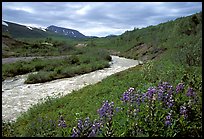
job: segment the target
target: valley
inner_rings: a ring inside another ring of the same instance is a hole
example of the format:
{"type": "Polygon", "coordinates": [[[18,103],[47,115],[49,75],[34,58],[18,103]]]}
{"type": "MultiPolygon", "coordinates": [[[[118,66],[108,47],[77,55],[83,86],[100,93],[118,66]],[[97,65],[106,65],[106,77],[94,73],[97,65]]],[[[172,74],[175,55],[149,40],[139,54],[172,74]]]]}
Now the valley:
{"type": "Polygon", "coordinates": [[[202,11],[195,14],[140,29],[136,28],[130,31],[126,31],[120,35],[112,35],[105,37],[86,36],[75,30],[58,27],[53,25],[49,28],[50,32],[32,28],[8,22],[2,23],[3,32],[2,39],[2,136],[35,136],[46,137],[89,136],[98,124],[99,126],[96,131],[95,136],[104,137],[182,137],[198,137],[202,136],[202,31],[202,11]],[[81,125],[87,122],[88,117],[89,126],[81,125]],[[67,123],[64,125],[59,125],[59,121],[67,123]],[[78,37],[70,36],[78,33],[78,37]]]}

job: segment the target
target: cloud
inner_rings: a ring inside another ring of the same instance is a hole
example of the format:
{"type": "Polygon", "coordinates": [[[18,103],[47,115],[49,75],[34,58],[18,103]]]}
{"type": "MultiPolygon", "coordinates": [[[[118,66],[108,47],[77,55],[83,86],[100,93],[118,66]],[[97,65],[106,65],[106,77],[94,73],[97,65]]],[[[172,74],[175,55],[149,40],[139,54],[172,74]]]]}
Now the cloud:
{"type": "Polygon", "coordinates": [[[140,28],[145,27],[151,25],[155,25],[169,20],[173,20],[177,18],[182,16],[186,16],[202,11],[202,2],[2,2],[2,16],[3,20],[9,21],[21,24],[28,25],[32,25],[44,27],[47,27],[51,25],[55,25],[66,28],[75,29],[88,36],[105,36],[111,34],[115,34],[119,35],[127,30],[131,30],[135,27],[140,28]]]}

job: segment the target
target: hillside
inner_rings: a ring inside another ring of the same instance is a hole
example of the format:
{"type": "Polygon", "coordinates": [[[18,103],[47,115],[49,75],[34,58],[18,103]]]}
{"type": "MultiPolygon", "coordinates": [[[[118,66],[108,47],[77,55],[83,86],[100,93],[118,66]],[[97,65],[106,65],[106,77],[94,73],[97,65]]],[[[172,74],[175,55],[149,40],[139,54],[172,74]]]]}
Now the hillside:
{"type": "Polygon", "coordinates": [[[159,58],[161,54],[168,50],[176,49],[180,51],[187,49],[186,47],[197,48],[193,50],[197,52],[197,55],[201,56],[202,40],[202,12],[186,17],[182,17],[175,20],[160,24],[156,26],[150,26],[145,28],[139,29],[135,28],[135,29],[131,31],[127,31],[123,34],[119,36],[112,38],[100,38],[92,39],[87,42],[90,46],[94,46],[106,48],[112,50],[116,54],[130,58],[137,59],[144,61],[153,60],[151,59],[159,58]]]}

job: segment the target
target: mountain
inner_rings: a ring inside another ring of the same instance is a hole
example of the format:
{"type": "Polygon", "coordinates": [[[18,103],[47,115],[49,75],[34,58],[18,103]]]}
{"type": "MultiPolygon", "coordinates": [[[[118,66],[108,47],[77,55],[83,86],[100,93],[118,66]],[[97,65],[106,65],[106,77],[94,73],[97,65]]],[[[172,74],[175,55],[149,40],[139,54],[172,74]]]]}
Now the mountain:
{"type": "Polygon", "coordinates": [[[10,34],[12,37],[17,38],[37,38],[46,37],[51,34],[47,32],[46,31],[46,30],[41,28],[37,28],[28,26],[21,25],[14,23],[13,23],[6,21],[2,21],[2,33],[6,34],[10,34]]]}
{"type": "Polygon", "coordinates": [[[5,34],[9,34],[11,37],[16,38],[44,38],[53,36],[73,38],[74,39],[91,38],[91,37],[83,35],[83,34],[76,30],[72,29],[70,29],[59,27],[52,25],[46,28],[40,28],[28,26],[18,24],[2,20],[2,33],[5,34]]]}
{"type": "Polygon", "coordinates": [[[76,30],[72,29],[65,28],[59,27],[52,25],[48,27],[45,29],[49,31],[57,34],[66,36],[72,38],[88,38],[88,37],[76,30]]]}
{"type": "Polygon", "coordinates": [[[105,36],[105,38],[109,38],[116,37],[119,35],[110,34],[110,35],[105,36]]]}

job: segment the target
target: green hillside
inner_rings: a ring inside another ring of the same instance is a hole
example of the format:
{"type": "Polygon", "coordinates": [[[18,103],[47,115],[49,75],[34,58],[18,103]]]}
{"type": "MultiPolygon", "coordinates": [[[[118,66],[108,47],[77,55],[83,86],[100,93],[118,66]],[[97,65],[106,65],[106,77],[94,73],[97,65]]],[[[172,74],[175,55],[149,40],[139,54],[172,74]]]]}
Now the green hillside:
{"type": "Polygon", "coordinates": [[[123,56],[131,58],[145,60],[149,60],[153,59],[158,56],[156,55],[162,53],[167,50],[174,49],[180,49],[178,50],[188,49],[185,47],[189,47],[200,46],[195,50],[201,53],[200,49],[201,44],[202,32],[202,12],[201,12],[194,15],[186,17],[182,17],[175,20],[176,21],[171,21],[164,23],[162,23],[156,26],[150,26],[146,28],[139,29],[135,28],[135,29],[131,31],[127,31],[123,34],[117,37],[113,38],[99,38],[93,39],[89,41],[90,46],[94,46],[107,48],[108,49],[112,49],[116,51],[119,51],[121,56],[123,56]],[[143,45],[147,48],[143,48],[145,50],[141,50],[143,45]],[[192,44],[190,46],[186,45],[188,44],[192,44]]]}
{"type": "Polygon", "coordinates": [[[95,136],[115,137],[202,137],[202,43],[202,12],[196,14],[186,17],[182,17],[175,20],[164,23],[158,25],[126,32],[118,37],[110,38],[93,38],[84,40],[83,43],[87,43],[88,47],[97,48],[104,48],[113,54],[135,59],[141,59],[145,63],[108,77],[101,82],[94,85],[90,85],[84,88],[67,95],[64,97],[56,99],[48,98],[46,102],[34,106],[27,112],[17,119],[16,123],[3,123],[2,128],[2,136],[61,136],[65,137],[72,136],[88,136],[98,124],[92,122],[99,122],[101,119],[103,127],[97,128],[95,136]],[[66,121],[66,126],[62,125],[58,126],[59,122],[63,122],[66,121]],[[90,122],[86,118],[90,117],[90,122]],[[85,126],[88,122],[90,126],[85,126]]]}

